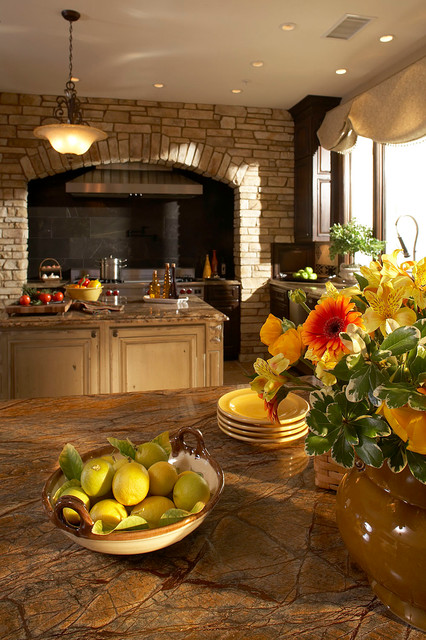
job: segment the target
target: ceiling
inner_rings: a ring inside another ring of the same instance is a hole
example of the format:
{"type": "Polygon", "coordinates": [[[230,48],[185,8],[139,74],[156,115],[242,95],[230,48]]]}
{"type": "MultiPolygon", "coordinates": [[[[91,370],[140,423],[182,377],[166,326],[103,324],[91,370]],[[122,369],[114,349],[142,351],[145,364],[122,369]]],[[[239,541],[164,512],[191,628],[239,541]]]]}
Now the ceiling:
{"type": "Polygon", "coordinates": [[[73,28],[73,75],[78,76],[78,96],[241,105],[288,109],[308,94],[349,97],[426,53],[426,0],[150,0],[72,0],[68,4],[54,0],[2,0],[0,8],[0,92],[62,95],[68,76],[68,23],[61,16],[61,9],[75,9],[82,15],[73,28]],[[348,41],[323,37],[347,13],[375,18],[348,41]],[[393,34],[395,40],[386,44],[379,42],[379,36],[393,34]],[[294,30],[284,32],[279,26],[288,22],[296,24],[294,30]],[[336,75],[337,68],[347,68],[346,75],[336,75]],[[253,68],[252,61],[263,61],[263,67],[253,68]],[[154,88],[153,83],[164,83],[163,89],[154,88]],[[231,89],[242,89],[240,94],[231,93],[231,89]]]}

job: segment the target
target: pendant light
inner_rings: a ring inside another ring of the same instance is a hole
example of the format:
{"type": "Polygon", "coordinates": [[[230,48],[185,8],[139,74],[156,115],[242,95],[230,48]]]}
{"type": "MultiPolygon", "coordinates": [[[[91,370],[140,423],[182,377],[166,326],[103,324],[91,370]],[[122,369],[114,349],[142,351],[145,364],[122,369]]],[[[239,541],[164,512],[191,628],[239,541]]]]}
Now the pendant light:
{"type": "Polygon", "coordinates": [[[62,154],[70,154],[81,155],[85,153],[93,143],[107,138],[107,134],[99,129],[89,126],[83,119],[80,102],[77,96],[72,70],[72,24],[80,18],[80,13],[73,10],[63,10],[61,13],[64,19],[69,22],[69,77],[65,87],[65,95],[57,97],[57,105],[54,110],[54,117],[60,122],[53,124],[49,124],[38,127],[34,130],[34,136],[47,139],[55,150],[62,154]]]}

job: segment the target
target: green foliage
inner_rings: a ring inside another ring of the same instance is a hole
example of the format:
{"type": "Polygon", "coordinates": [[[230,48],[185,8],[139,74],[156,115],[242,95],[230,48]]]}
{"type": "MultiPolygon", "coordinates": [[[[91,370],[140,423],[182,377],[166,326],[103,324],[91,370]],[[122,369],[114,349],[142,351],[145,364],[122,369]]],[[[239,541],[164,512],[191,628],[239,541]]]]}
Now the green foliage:
{"type": "Polygon", "coordinates": [[[67,480],[71,480],[73,479],[80,480],[83,464],[82,460],[80,455],[73,445],[67,443],[63,448],[59,456],[59,465],[67,480]]]}
{"type": "Polygon", "coordinates": [[[371,257],[374,259],[378,257],[385,246],[385,242],[376,239],[373,235],[372,229],[364,225],[357,223],[355,219],[344,225],[334,224],[330,229],[330,258],[334,259],[336,255],[344,255],[348,254],[352,255],[358,252],[371,257]]]}

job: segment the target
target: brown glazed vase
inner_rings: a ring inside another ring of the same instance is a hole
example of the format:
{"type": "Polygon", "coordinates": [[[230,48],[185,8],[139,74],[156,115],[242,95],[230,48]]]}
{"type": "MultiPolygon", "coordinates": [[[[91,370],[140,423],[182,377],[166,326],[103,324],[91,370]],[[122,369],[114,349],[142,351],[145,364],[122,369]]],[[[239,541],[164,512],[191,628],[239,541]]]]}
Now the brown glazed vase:
{"type": "Polygon", "coordinates": [[[357,467],[350,470],[341,481],[337,494],[336,507],[337,524],[344,542],[352,558],[366,573],[374,593],[393,613],[406,622],[426,632],[426,486],[415,479],[407,469],[397,474],[392,473],[386,462],[380,470],[365,466],[359,462],[357,467]]]}

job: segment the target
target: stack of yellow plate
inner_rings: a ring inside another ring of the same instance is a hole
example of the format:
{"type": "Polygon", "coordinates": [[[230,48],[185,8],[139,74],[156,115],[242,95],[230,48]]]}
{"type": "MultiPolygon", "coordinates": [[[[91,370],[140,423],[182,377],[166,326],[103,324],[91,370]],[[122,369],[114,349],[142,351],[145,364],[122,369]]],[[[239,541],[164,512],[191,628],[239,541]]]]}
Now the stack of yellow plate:
{"type": "Polygon", "coordinates": [[[288,443],[296,441],[307,435],[308,427],[305,419],[309,409],[308,402],[294,393],[289,393],[285,399],[280,403],[278,411],[279,423],[271,424],[264,408],[264,401],[250,388],[242,388],[227,393],[220,398],[217,405],[217,417],[218,425],[221,431],[233,438],[246,442],[258,444],[265,444],[288,443]]]}

